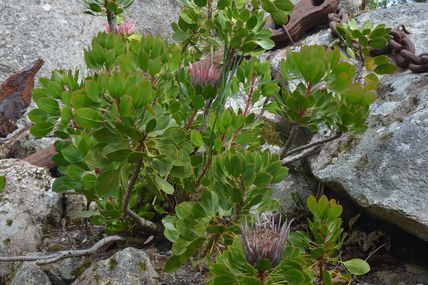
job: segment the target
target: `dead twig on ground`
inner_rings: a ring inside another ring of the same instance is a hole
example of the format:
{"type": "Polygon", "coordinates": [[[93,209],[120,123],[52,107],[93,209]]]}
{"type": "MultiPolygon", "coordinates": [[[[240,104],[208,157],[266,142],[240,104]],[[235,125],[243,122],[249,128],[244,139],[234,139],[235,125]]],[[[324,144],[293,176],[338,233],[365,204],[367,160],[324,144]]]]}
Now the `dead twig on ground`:
{"type": "Polygon", "coordinates": [[[28,255],[20,256],[0,257],[0,262],[12,262],[35,261],[39,265],[43,265],[53,263],[65,259],[77,257],[87,256],[95,253],[105,246],[111,243],[121,241],[127,241],[131,238],[124,237],[117,235],[112,236],[108,236],[100,240],[96,243],[90,248],[86,249],[73,250],[61,251],[54,253],[46,255],[28,255]]]}

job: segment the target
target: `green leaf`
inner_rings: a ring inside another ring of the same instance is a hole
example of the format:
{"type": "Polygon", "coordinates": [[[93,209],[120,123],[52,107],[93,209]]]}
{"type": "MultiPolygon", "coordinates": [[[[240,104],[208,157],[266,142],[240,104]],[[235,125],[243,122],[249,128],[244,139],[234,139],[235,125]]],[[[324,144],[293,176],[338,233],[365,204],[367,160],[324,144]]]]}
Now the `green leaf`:
{"type": "Polygon", "coordinates": [[[33,109],[33,110],[29,112],[28,116],[31,121],[37,124],[37,123],[41,123],[46,122],[49,117],[47,114],[40,109],[33,109]]]}
{"type": "Polygon", "coordinates": [[[0,176],[0,193],[5,189],[6,183],[6,178],[4,176],[0,176]]]}
{"type": "Polygon", "coordinates": [[[173,37],[172,35],[173,40],[180,42],[187,40],[191,35],[186,32],[182,31],[176,31],[173,35],[173,37]]]}
{"type": "Polygon", "coordinates": [[[108,82],[108,90],[112,97],[117,99],[121,97],[124,93],[126,89],[126,82],[124,78],[118,73],[116,71],[110,78],[108,82]]]}
{"type": "Polygon", "coordinates": [[[195,4],[200,7],[202,7],[206,6],[207,2],[207,0],[194,0],[195,4]]]}
{"type": "Polygon", "coordinates": [[[120,180],[119,182],[120,174],[118,170],[112,170],[110,171],[106,171],[99,175],[96,181],[95,188],[96,191],[99,196],[104,198],[108,198],[115,195],[118,191],[120,186],[120,180]]]}
{"type": "Polygon", "coordinates": [[[316,196],[310,195],[307,200],[307,205],[312,214],[315,214],[316,213],[317,205],[317,201],[315,197],[316,196]]]}
{"type": "Polygon", "coordinates": [[[180,256],[171,256],[173,257],[169,258],[164,268],[164,271],[170,273],[174,272],[179,269],[182,264],[181,259],[180,261],[180,256]]]}
{"type": "Polygon", "coordinates": [[[107,5],[107,9],[113,12],[118,8],[117,4],[114,2],[108,2],[107,5]]]}
{"type": "Polygon", "coordinates": [[[272,12],[271,13],[272,18],[275,23],[275,24],[280,25],[284,25],[288,23],[288,13],[282,10],[277,9],[272,12]]]}
{"type": "Polygon", "coordinates": [[[193,143],[197,146],[199,147],[203,146],[204,143],[201,135],[199,131],[197,130],[191,130],[190,134],[190,138],[192,142],[193,143]]]}
{"type": "Polygon", "coordinates": [[[377,66],[374,70],[377,74],[391,74],[396,70],[396,66],[395,65],[390,63],[385,63],[387,64],[382,64],[377,66]]]}
{"type": "Polygon", "coordinates": [[[58,193],[63,193],[70,189],[64,185],[64,180],[68,178],[64,177],[58,177],[60,178],[56,178],[52,186],[52,191],[58,193]]]}
{"type": "Polygon", "coordinates": [[[255,42],[262,48],[266,50],[269,50],[273,48],[274,46],[275,48],[275,44],[272,40],[268,39],[262,39],[264,40],[259,40],[255,42]]]}
{"type": "Polygon", "coordinates": [[[172,185],[170,183],[163,179],[158,176],[155,176],[155,181],[159,188],[166,193],[172,195],[174,193],[174,189],[172,185]]]}
{"type": "Polygon", "coordinates": [[[387,44],[388,43],[386,38],[382,37],[377,37],[373,39],[372,39],[369,44],[371,48],[380,49],[384,48],[387,44]]]}
{"type": "Polygon", "coordinates": [[[38,138],[40,138],[45,136],[51,132],[54,127],[54,124],[47,122],[41,122],[43,123],[38,123],[34,126],[31,128],[30,133],[34,136],[38,138]]]}
{"type": "Polygon", "coordinates": [[[94,3],[90,3],[89,6],[89,8],[93,11],[98,13],[102,12],[102,10],[100,6],[98,4],[94,3]]]}
{"type": "MultiPolygon", "coordinates": [[[[244,276],[240,281],[239,284],[242,285],[262,285],[262,282],[258,279],[255,277],[248,276],[244,276]]],[[[216,282],[215,284],[220,284],[220,282],[216,282]]]]}
{"type": "Polygon", "coordinates": [[[369,272],[370,270],[370,266],[365,260],[359,259],[353,259],[343,262],[343,263],[349,272],[350,272],[355,275],[363,275],[369,272]]]}
{"type": "Polygon", "coordinates": [[[302,284],[305,279],[304,275],[298,270],[296,269],[289,269],[291,270],[287,270],[284,275],[284,279],[288,281],[288,284],[302,284]]]}
{"type": "Polygon", "coordinates": [[[50,115],[56,116],[59,115],[59,106],[57,101],[53,99],[45,97],[38,100],[37,99],[37,104],[40,110],[50,115]]]}
{"type": "Polygon", "coordinates": [[[94,128],[98,126],[103,120],[101,115],[97,110],[90,108],[85,108],[77,109],[75,112],[74,117],[75,121],[80,127],[85,128],[94,128]]]}

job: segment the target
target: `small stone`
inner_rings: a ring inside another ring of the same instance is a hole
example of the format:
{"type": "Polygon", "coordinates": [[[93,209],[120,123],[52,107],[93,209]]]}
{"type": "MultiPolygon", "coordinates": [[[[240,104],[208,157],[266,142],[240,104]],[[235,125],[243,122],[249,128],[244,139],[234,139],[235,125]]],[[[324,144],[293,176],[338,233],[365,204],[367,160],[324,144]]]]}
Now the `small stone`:
{"type": "Polygon", "coordinates": [[[105,260],[101,260],[89,268],[72,284],[77,285],[107,284],[114,285],[123,285],[146,284],[146,285],[157,284],[156,281],[158,275],[152,264],[148,255],[143,250],[130,247],[118,252],[111,257],[105,260]]]}

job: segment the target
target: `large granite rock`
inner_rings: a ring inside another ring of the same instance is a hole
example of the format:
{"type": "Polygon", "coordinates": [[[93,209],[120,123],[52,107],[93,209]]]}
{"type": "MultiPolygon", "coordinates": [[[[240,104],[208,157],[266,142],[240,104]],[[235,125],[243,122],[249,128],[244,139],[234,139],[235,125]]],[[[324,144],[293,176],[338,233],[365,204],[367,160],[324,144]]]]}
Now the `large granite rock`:
{"type": "MultiPolygon", "coordinates": [[[[333,189],[345,193],[369,212],[424,240],[428,240],[428,212],[426,211],[428,202],[428,74],[414,74],[407,70],[400,70],[392,75],[382,77],[378,91],[379,97],[372,107],[368,121],[369,129],[363,134],[356,136],[346,136],[325,146],[319,156],[311,161],[312,170],[314,175],[333,189]]],[[[403,23],[411,32],[411,37],[415,44],[417,54],[428,51],[428,4],[421,3],[404,5],[368,12],[357,18],[361,22],[369,19],[376,23],[384,23],[391,28],[403,23]]],[[[318,38],[324,41],[329,37],[324,30],[318,38]]],[[[317,34],[305,40],[316,43],[317,34]]]]}
{"type": "MultiPolygon", "coordinates": [[[[61,211],[59,196],[50,191],[52,180],[47,171],[47,170],[33,166],[23,161],[10,159],[8,160],[0,160],[0,176],[5,176],[7,183],[5,190],[0,195],[0,256],[27,254],[38,251],[42,243],[43,229],[47,224],[58,225],[60,221],[61,211]]],[[[16,264],[12,263],[0,263],[0,280],[7,277],[14,271],[16,264]]]]}
{"type": "Polygon", "coordinates": [[[158,275],[152,264],[148,255],[142,250],[130,247],[118,252],[108,259],[100,261],[86,270],[73,284],[78,285],[106,284],[115,285],[124,285],[145,284],[149,285],[153,284],[157,284],[156,281],[158,275]]]}
{"type": "MultiPolygon", "coordinates": [[[[49,76],[51,71],[55,69],[72,69],[79,68],[82,72],[86,72],[83,56],[83,48],[90,44],[91,38],[98,32],[104,30],[105,17],[94,17],[83,13],[84,7],[81,0],[2,0],[0,6],[0,82],[4,81],[13,72],[27,65],[39,57],[45,60],[45,64],[37,76],[49,76]]],[[[126,11],[125,17],[136,22],[137,30],[145,33],[162,34],[168,37],[171,33],[170,24],[177,19],[180,7],[177,0],[135,0],[134,4],[126,11]]]]}

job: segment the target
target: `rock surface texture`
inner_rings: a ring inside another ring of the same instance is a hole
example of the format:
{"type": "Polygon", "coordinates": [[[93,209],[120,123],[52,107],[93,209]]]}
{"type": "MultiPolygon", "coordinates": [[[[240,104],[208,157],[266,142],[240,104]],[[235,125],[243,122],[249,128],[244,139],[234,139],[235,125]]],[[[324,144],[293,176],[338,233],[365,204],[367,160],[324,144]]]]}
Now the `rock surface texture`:
{"type": "MultiPolygon", "coordinates": [[[[45,59],[45,64],[37,76],[49,76],[51,71],[55,69],[72,69],[79,68],[82,72],[86,72],[83,56],[83,48],[89,45],[92,38],[97,32],[104,30],[105,17],[95,17],[83,14],[84,8],[81,0],[2,0],[0,6],[0,83],[15,71],[25,66],[39,57],[45,59]]],[[[125,12],[125,17],[136,22],[137,30],[145,33],[162,34],[168,37],[171,33],[170,24],[177,18],[180,7],[177,0],[135,0],[134,4],[125,12]]]]}
{"type": "MultiPolygon", "coordinates": [[[[0,160],[0,176],[5,176],[7,183],[6,188],[0,196],[0,256],[27,254],[38,251],[42,241],[42,232],[44,227],[48,224],[59,224],[60,221],[61,211],[58,195],[50,191],[52,180],[47,171],[47,170],[33,166],[23,161],[8,159],[10,160],[0,160]]],[[[2,263],[0,266],[0,280],[11,274],[14,268],[15,264],[11,263],[2,263]]]]}
{"type": "Polygon", "coordinates": [[[115,285],[153,284],[157,284],[155,280],[159,276],[151,263],[149,256],[144,252],[145,251],[130,247],[118,252],[108,259],[100,261],[86,270],[73,284],[78,285],[106,284],[115,285]]]}
{"type": "Polygon", "coordinates": [[[10,285],[51,285],[52,283],[47,275],[42,271],[40,267],[33,262],[24,262],[18,269],[10,285]]]}
{"type": "MultiPolygon", "coordinates": [[[[368,122],[369,128],[365,133],[355,136],[346,136],[325,146],[319,156],[311,161],[312,170],[314,175],[334,190],[344,193],[369,212],[424,240],[428,240],[428,171],[428,73],[414,74],[407,70],[399,70],[391,75],[382,77],[378,91],[379,97],[372,107],[368,122]]],[[[360,23],[368,19],[376,23],[383,23],[393,28],[403,23],[411,32],[411,37],[415,44],[417,54],[428,51],[428,3],[402,5],[369,12],[357,17],[360,23]]],[[[326,39],[325,32],[321,32],[320,39],[326,39]]],[[[305,40],[316,39],[316,35],[305,40]]]]}

